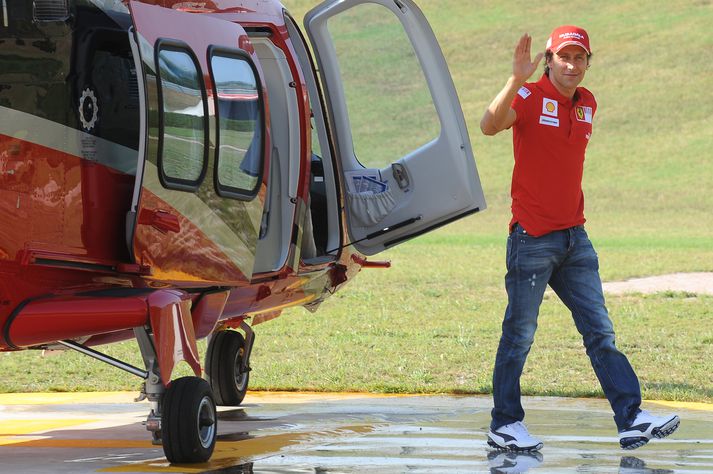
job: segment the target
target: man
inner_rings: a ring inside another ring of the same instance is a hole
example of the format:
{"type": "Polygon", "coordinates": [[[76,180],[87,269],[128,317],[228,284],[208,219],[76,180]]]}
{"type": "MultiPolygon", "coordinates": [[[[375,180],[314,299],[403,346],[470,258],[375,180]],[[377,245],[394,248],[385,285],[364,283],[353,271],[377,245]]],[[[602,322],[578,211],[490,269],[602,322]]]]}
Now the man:
{"type": "Polygon", "coordinates": [[[523,422],[524,414],[520,399],[520,377],[535,334],[538,312],[546,286],[550,286],[571,312],[597,377],[612,408],[622,449],[634,449],[644,445],[653,437],[662,438],[674,432],[679,424],[678,416],[657,417],[639,409],[641,398],[639,382],[626,357],[616,348],[613,326],[605,307],[597,256],[584,228],[584,201],[581,185],[585,150],[592,133],[592,121],[598,105],[591,92],[579,86],[590,64],[591,52],[588,34],[583,28],[562,25],[553,31],[546,45],[544,74],[536,83],[526,83],[542,59],[543,52],[531,60],[531,37],[526,34],[521,37],[514,51],[512,74],[505,86],[488,107],[481,121],[481,130],[488,136],[512,127],[515,162],[511,186],[512,214],[507,250],[507,273],[505,278],[508,300],[493,376],[494,405],[487,443],[496,448],[530,451],[542,449],[543,443],[529,434],[523,422]]]}

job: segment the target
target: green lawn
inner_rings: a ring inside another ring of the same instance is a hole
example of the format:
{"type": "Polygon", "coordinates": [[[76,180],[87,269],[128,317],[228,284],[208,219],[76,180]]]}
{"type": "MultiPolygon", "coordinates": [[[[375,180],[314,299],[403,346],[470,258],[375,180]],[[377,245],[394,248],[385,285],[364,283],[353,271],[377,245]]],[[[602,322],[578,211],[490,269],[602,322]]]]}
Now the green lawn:
{"type": "MultiPolygon", "coordinates": [[[[251,387],[262,389],[365,390],[369,391],[487,393],[505,300],[503,285],[506,228],[509,217],[509,183],[512,164],[510,132],[485,138],[477,127],[484,109],[506,81],[514,43],[525,30],[533,35],[535,46],[543,46],[552,27],[566,23],[580,24],[590,32],[594,57],[584,85],[595,93],[599,106],[585,166],[586,225],[600,256],[602,278],[611,280],[684,271],[713,271],[713,159],[713,3],[675,0],[664,2],[618,1],[586,2],[576,9],[571,2],[419,1],[441,43],[459,93],[489,208],[484,212],[385,252],[380,258],[393,260],[391,270],[366,270],[313,314],[299,308],[285,311],[281,318],[257,327],[257,340],[252,362],[251,387]]],[[[640,377],[645,398],[713,402],[713,298],[674,293],[609,297],[607,301],[617,332],[617,345],[627,354],[640,377]]],[[[580,396],[602,396],[569,313],[554,296],[547,296],[541,310],[540,327],[523,378],[523,393],[580,396]]],[[[138,388],[139,380],[72,353],[39,360],[39,353],[0,354],[0,367],[7,376],[0,380],[0,391],[138,388]]],[[[357,115],[364,146],[378,147],[385,140],[382,128],[357,115]]],[[[388,143],[398,147],[418,139],[407,134],[419,120],[405,114],[396,121],[401,134],[388,143]]],[[[110,346],[111,354],[140,363],[132,343],[110,346]]],[[[286,4],[298,21],[314,1],[294,0],[286,4]]],[[[383,33],[376,24],[364,34],[372,43],[383,33]]],[[[397,90],[401,71],[395,71],[388,91],[397,90]]],[[[367,48],[353,56],[370,55],[367,48]]]]}

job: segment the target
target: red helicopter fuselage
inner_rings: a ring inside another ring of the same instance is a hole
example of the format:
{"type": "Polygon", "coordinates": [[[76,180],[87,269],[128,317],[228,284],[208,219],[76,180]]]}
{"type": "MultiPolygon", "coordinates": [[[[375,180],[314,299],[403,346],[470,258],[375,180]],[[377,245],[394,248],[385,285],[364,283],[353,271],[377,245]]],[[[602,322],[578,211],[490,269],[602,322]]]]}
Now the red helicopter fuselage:
{"type": "MultiPolygon", "coordinates": [[[[229,255],[211,234],[211,228],[182,213],[177,202],[189,195],[204,206],[201,210],[224,216],[233,213],[239,217],[220,219],[222,225],[251,227],[250,212],[260,217],[267,195],[271,151],[268,98],[262,100],[265,119],[261,166],[251,201],[219,196],[213,188],[214,155],[206,158],[204,182],[187,191],[171,189],[160,197],[144,186],[138,218],[132,212],[140,134],[140,71],[136,70],[127,32],[132,23],[129,13],[106,12],[89,2],[76,2],[71,21],[32,22],[31,4],[23,17],[27,21],[13,23],[25,40],[2,48],[9,67],[3,67],[3,120],[7,125],[0,136],[0,210],[4,224],[0,236],[0,328],[0,350],[42,347],[61,339],[84,338],[90,345],[133,337],[132,327],[148,324],[145,296],[163,288],[181,288],[194,303],[206,297],[219,300],[192,318],[201,338],[211,332],[219,320],[232,325],[250,315],[257,323],[287,306],[314,302],[356,273],[360,267],[350,250],[314,266],[302,262],[294,237],[288,241],[283,266],[252,274],[257,239],[246,231],[232,239],[245,255],[229,255]],[[80,109],[83,92],[85,102],[91,98],[93,110],[80,109]],[[127,234],[137,234],[127,244],[127,234]]],[[[310,108],[306,87],[285,26],[282,8],[277,2],[207,2],[203,7],[182,9],[240,23],[245,29],[269,36],[271,45],[283,54],[291,74],[299,122],[292,125],[299,134],[299,175],[294,209],[305,208],[309,196],[311,151],[310,108]]],[[[162,10],[151,7],[171,28],[177,32],[200,29],[199,16],[162,10]]],[[[244,32],[225,47],[240,48],[255,57],[249,37],[244,32]]],[[[202,68],[207,102],[217,95],[207,67],[202,68]]],[[[162,2],[167,9],[186,2],[162,2]]],[[[258,102],[256,91],[245,101],[258,102]]],[[[210,156],[215,148],[212,143],[206,145],[210,156]]],[[[261,94],[265,94],[265,83],[259,83],[261,94]]]]}

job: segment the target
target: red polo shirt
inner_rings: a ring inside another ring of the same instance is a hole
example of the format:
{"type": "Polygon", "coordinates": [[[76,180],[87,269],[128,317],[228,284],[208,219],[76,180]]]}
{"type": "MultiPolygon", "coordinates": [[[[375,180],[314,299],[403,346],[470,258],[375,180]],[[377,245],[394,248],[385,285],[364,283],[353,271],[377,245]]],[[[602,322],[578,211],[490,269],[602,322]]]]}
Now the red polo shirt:
{"type": "Polygon", "coordinates": [[[537,83],[527,83],[520,89],[511,106],[518,114],[513,126],[513,143],[515,162],[511,184],[512,214],[511,226],[517,222],[531,235],[538,236],[584,223],[584,198],[581,186],[586,147],[592,132],[592,120],[597,106],[593,93],[582,87],[578,87],[573,99],[569,99],[558,92],[547,76],[543,75],[537,83]]]}

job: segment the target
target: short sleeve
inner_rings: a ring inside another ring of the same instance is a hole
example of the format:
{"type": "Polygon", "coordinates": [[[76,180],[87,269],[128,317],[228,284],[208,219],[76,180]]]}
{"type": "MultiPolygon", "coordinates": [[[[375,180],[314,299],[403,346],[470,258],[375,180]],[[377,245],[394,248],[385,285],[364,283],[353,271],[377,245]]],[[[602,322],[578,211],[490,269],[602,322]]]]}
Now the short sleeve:
{"type": "Polygon", "coordinates": [[[519,89],[512,102],[510,107],[515,111],[517,116],[513,126],[518,125],[521,121],[525,119],[527,107],[526,106],[526,102],[532,94],[531,90],[527,87],[528,85],[526,84],[519,89]]]}
{"type": "Polygon", "coordinates": [[[593,95],[592,95],[591,99],[593,104],[593,111],[592,115],[594,116],[596,114],[597,108],[597,103],[593,95]]]}

